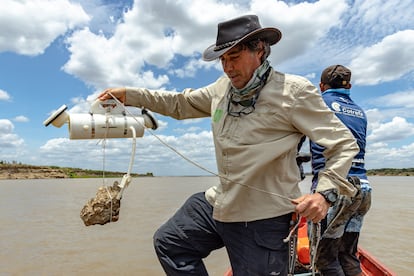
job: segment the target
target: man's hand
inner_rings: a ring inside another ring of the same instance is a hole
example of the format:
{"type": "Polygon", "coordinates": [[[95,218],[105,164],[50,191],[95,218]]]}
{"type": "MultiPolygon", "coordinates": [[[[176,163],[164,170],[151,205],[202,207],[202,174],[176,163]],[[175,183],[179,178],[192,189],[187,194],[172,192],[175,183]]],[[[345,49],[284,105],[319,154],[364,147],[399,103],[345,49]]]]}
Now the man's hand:
{"type": "Polygon", "coordinates": [[[125,103],[126,97],[126,88],[122,87],[123,88],[109,88],[103,91],[98,97],[98,98],[100,101],[104,101],[109,99],[113,99],[113,97],[114,97],[120,101],[120,102],[125,103]]]}
{"type": "Polygon", "coordinates": [[[295,211],[300,215],[315,223],[320,222],[327,214],[330,205],[321,194],[317,193],[313,193],[315,194],[310,194],[304,195],[292,201],[296,206],[295,211]]]}

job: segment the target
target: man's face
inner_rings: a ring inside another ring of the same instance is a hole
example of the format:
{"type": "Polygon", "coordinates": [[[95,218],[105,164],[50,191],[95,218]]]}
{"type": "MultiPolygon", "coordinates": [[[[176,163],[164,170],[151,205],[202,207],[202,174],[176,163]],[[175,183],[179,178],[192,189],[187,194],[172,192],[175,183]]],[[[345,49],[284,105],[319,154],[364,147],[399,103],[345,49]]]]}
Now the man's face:
{"type": "Polygon", "coordinates": [[[261,63],[260,59],[263,51],[254,52],[250,51],[245,47],[240,46],[236,46],[221,56],[220,58],[223,70],[231,80],[232,84],[235,88],[240,89],[244,87],[248,82],[251,78],[255,70],[259,67],[261,63]]]}

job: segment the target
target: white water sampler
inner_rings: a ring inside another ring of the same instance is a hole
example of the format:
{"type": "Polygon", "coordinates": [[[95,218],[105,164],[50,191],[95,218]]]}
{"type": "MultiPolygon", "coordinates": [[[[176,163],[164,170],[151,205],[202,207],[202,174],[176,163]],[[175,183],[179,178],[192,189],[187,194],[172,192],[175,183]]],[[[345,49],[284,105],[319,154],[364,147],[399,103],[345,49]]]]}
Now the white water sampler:
{"type": "Polygon", "coordinates": [[[56,127],[60,128],[63,124],[68,123],[70,139],[94,139],[117,138],[132,138],[136,135],[136,137],[143,137],[145,128],[149,128],[155,130],[158,126],[157,120],[155,118],[148,110],[142,108],[142,114],[133,116],[126,114],[124,107],[113,100],[102,101],[96,100],[91,106],[89,113],[77,114],[70,114],[66,111],[68,106],[63,105],[42,123],[46,126],[51,124],[56,127]],[[135,135],[133,133],[131,127],[135,129],[135,135]]]}

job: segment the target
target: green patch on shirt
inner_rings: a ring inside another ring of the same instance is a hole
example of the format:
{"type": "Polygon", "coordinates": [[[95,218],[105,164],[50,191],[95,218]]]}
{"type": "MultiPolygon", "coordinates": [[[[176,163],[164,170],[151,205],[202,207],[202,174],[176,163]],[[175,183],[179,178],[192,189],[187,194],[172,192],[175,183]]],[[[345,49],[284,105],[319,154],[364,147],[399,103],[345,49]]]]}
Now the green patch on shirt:
{"type": "Polygon", "coordinates": [[[213,118],[212,118],[215,123],[219,121],[221,118],[223,114],[223,110],[219,109],[216,109],[214,113],[213,118]]]}

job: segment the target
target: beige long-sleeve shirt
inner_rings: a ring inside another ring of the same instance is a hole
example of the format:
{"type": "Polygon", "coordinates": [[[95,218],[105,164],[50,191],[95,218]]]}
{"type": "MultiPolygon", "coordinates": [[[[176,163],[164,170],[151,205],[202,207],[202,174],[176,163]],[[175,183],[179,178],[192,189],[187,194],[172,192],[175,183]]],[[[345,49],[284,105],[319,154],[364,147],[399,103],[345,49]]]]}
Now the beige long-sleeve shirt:
{"type": "Polygon", "coordinates": [[[253,221],[282,215],[294,211],[294,205],[289,201],[302,195],[298,185],[300,175],[296,162],[297,146],[301,137],[305,135],[315,142],[326,147],[325,155],[327,162],[324,170],[320,172],[318,190],[337,189],[340,193],[352,196],[355,192],[345,179],[353,158],[359,149],[351,133],[325,104],[319,92],[309,81],[302,77],[280,73],[272,70],[266,84],[261,91],[254,110],[251,114],[235,117],[228,114],[230,80],[225,76],[208,86],[195,90],[188,89],[180,93],[150,90],[139,88],[127,88],[126,105],[145,107],[155,112],[178,119],[206,117],[211,116],[211,123],[214,139],[218,171],[220,178],[220,182],[206,191],[206,198],[214,207],[213,217],[219,221],[228,222],[253,221]]]}

